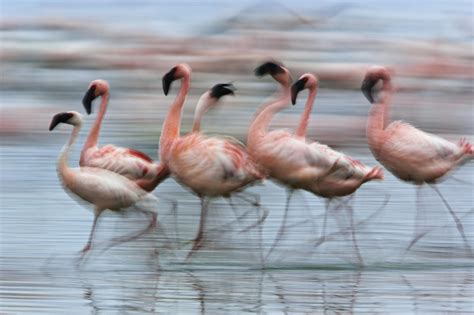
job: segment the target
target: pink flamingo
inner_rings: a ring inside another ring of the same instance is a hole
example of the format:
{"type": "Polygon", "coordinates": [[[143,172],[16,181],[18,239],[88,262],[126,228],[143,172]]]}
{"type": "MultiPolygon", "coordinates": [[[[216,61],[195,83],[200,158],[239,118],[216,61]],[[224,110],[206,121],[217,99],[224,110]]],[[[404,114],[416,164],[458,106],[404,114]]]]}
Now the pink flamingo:
{"type": "Polygon", "coordinates": [[[99,148],[97,146],[100,129],[103,120],[107,109],[109,98],[109,84],[103,80],[94,80],[90,84],[88,89],[83,98],[83,104],[86,110],[87,114],[91,114],[93,100],[101,95],[102,98],[99,112],[92,128],[81,151],[80,166],[85,166],[101,168],[120,174],[134,181],[143,189],[149,192],[154,190],[157,185],[169,176],[169,170],[161,163],[156,163],[147,155],[141,152],[132,149],[119,147],[109,144],[99,148]]]}
{"type": "MultiPolygon", "coordinates": [[[[333,150],[327,146],[316,142],[309,142],[306,138],[306,132],[309,119],[317,92],[318,82],[317,78],[311,74],[305,74],[290,88],[291,77],[288,70],[281,65],[274,62],[266,62],[255,70],[256,75],[261,76],[269,74],[281,84],[281,96],[276,100],[264,106],[251,125],[248,137],[248,150],[270,177],[287,186],[288,192],[283,220],[272,247],[268,250],[267,258],[271,253],[284,233],[290,200],[295,189],[303,189],[330,200],[334,198],[349,195],[356,191],[363,183],[376,179],[383,179],[383,173],[380,167],[370,168],[348,156],[333,150]],[[284,130],[267,131],[273,116],[279,111],[288,106],[290,99],[295,105],[297,94],[304,89],[309,89],[309,95],[298,128],[294,134],[284,130]]],[[[363,263],[356,241],[354,229],[352,209],[349,207],[353,242],[359,261],[363,263]]],[[[327,201],[323,230],[323,240],[329,203],[327,201]]]]}
{"type": "MultiPolygon", "coordinates": [[[[178,181],[193,191],[201,200],[201,213],[199,229],[187,258],[191,257],[193,253],[203,246],[203,237],[208,205],[211,198],[218,197],[230,197],[231,193],[239,191],[248,185],[263,178],[263,176],[247,153],[243,145],[233,138],[207,137],[199,132],[201,116],[206,109],[201,101],[196,110],[197,116],[192,133],[180,138],[180,125],[183,105],[190,85],[191,68],[185,64],[178,64],[163,76],[163,89],[166,96],[173,81],[182,79],[182,83],[178,94],[165,120],[160,140],[160,158],[169,168],[171,172],[178,181]]],[[[223,92],[227,94],[233,94],[233,90],[225,86],[223,92]]]]}
{"type": "MultiPolygon", "coordinates": [[[[422,131],[403,121],[395,121],[390,123],[389,108],[393,92],[390,72],[387,68],[379,66],[372,66],[368,70],[363,81],[361,89],[363,93],[372,105],[369,115],[366,132],[369,146],[375,158],[393,174],[400,179],[418,185],[417,202],[422,184],[426,183],[437,193],[451,215],[462,238],[467,252],[472,254],[471,248],[466,237],[462,223],[439,190],[434,184],[440,180],[448,173],[456,167],[474,158],[472,145],[463,138],[456,144],[437,136],[422,131]],[[382,86],[378,102],[373,98],[372,88],[381,80],[382,86]]],[[[415,236],[408,246],[406,252],[410,250],[412,246],[427,233],[423,233],[415,236]]]]}
{"type": "Polygon", "coordinates": [[[99,218],[103,211],[107,209],[114,211],[119,211],[124,208],[133,207],[146,214],[150,213],[152,217],[150,224],[147,228],[140,233],[116,242],[116,244],[131,240],[138,237],[156,226],[156,213],[152,211],[139,209],[137,203],[143,200],[148,199],[154,202],[156,198],[141,188],[134,182],[123,176],[109,170],[93,167],[70,168],[68,165],[69,152],[78,135],[82,125],[82,117],[78,112],[71,111],[56,114],[50,123],[49,130],[53,130],[60,123],[68,124],[74,126],[72,133],[68,141],[61,151],[57,165],[57,172],[64,189],[73,196],[94,205],[94,219],[87,243],[80,253],[83,254],[90,250],[96,226],[99,218]]]}

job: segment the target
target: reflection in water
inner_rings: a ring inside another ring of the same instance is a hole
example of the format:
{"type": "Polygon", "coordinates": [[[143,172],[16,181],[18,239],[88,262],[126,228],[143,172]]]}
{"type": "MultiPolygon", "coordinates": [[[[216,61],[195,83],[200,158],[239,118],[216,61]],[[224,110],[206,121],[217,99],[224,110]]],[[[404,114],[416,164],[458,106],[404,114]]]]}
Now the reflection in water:
{"type": "MultiPolygon", "coordinates": [[[[447,270],[427,266],[422,270],[404,271],[399,269],[361,270],[342,269],[338,270],[325,269],[247,270],[156,270],[153,263],[136,260],[142,267],[141,271],[120,270],[99,272],[88,270],[73,272],[58,272],[52,277],[45,277],[38,274],[31,274],[23,279],[15,292],[3,300],[2,310],[18,307],[17,298],[28,295],[31,302],[22,304],[22,309],[28,312],[36,309],[39,299],[48,312],[63,312],[69,310],[72,301],[78,307],[71,311],[81,313],[90,312],[97,314],[119,311],[123,312],[150,313],[154,312],[199,314],[256,312],[261,313],[310,313],[314,314],[390,312],[402,313],[409,312],[457,311],[466,313],[472,309],[471,292],[473,283],[471,273],[456,268],[447,270]],[[55,294],[38,294],[47,287],[55,294]]],[[[120,261],[123,256],[119,255],[115,259],[120,261]]]]}

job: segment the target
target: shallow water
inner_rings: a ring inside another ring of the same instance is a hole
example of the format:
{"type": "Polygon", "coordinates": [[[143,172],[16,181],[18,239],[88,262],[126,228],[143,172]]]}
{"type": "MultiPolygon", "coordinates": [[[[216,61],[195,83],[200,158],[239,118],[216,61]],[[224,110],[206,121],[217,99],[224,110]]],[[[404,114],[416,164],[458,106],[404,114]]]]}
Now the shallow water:
{"type": "MultiPolygon", "coordinates": [[[[187,263],[184,259],[198,223],[199,201],[170,179],[157,188],[155,195],[178,200],[177,226],[168,214],[172,205],[163,199],[159,205],[160,221],[177,243],[173,250],[157,247],[158,233],[149,233],[139,239],[102,252],[101,246],[112,238],[138,230],[148,224],[144,218],[132,213],[122,216],[110,213],[102,219],[96,240],[97,247],[80,266],[76,266],[77,252],[85,244],[92,216],[63,193],[55,173],[55,159],[59,146],[53,143],[31,150],[32,143],[2,146],[1,271],[2,312],[38,313],[69,312],[80,314],[88,312],[135,313],[153,312],[176,313],[351,313],[395,313],[472,312],[473,266],[472,259],[466,256],[463,245],[453,222],[433,193],[425,193],[424,198],[430,208],[423,224],[430,231],[405,257],[401,257],[412,236],[414,220],[414,187],[388,176],[384,183],[370,183],[364,186],[353,201],[356,222],[367,221],[357,226],[357,236],[365,267],[359,268],[348,234],[337,234],[320,246],[314,247],[321,228],[324,203],[310,194],[296,194],[291,204],[287,232],[266,263],[262,266],[260,252],[267,252],[281,220],[286,191],[272,183],[248,189],[262,196],[262,205],[271,212],[262,227],[263,245],[261,250],[257,227],[241,234],[241,227],[252,224],[256,218],[252,211],[237,222],[225,200],[215,200],[210,211],[205,247],[187,263]],[[391,198],[381,210],[386,194],[391,198]],[[35,167],[27,167],[34,155],[35,167]]],[[[473,247],[472,186],[450,179],[439,187],[462,218],[470,242],[473,247]]],[[[470,163],[454,175],[458,179],[471,180],[473,168],[470,163]]],[[[328,233],[337,233],[340,228],[330,215],[328,233]]],[[[253,208],[237,200],[239,211],[244,214],[253,208]]],[[[370,163],[371,157],[359,156],[355,156],[370,163]]]]}

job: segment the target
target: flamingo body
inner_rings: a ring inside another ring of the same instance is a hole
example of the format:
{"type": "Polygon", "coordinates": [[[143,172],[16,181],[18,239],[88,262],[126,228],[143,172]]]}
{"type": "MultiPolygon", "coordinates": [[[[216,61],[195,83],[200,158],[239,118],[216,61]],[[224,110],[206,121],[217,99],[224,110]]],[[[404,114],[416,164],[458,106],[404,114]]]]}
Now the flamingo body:
{"type": "Polygon", "coordinates": [[[199,228],[192,248],[187,257],[190,258],[193,253],[202,247],[205,224],[209,199],[215,197],[230,197],[231,193],[238,191],[251,183],[263,178],[263,174],[259,172],[256,165],[247,153],[243,145],[233,138],[227,137],[207,137],[200,133],[200,125],[202,116],[210,106],[214,105],[221,96],[233,93],[233,87],[229,84],[218,84],[201,96],[196,108],[193,130],[188,136],[180,137],[180,129],[182,110],[190,85],[191,68],[185,64],[178,64],[163,76],[163,89],[166,96],[173,81],[182,79],[182,83],[178,94],[169,111],[164,123],[160,141],[160,156],[176,179],[194,192],[201,200],[201,214],[199,228]]]}
{"type": "Polygon", "coordinates": [[[139,151],[127,148],[117,147],[110,144],[99,148],[97,144],[101,125],[107,109],[109,97],[109,86],[107,82],[103,80],[94,80],[90,84],[88,89],[83,98],[83,104],[88,114],[92,112],[92,101],[96,98],[100,96],[102,97],[99,113],[89,134],[81,152],[80,162],[80,166],[94,167],[108,170],[124,176],[131,180],[136,182],[139,186],[147,191],[152,191],[162,181],[168,177],[169,173],[168,169],[162,164],[156,163],[147,155],[139,151]]]}
{"type": "Polygon", "coordinates": [[[261,140],[258,151],[254,152],[256,158],[270,177],[274,178],[283,184],[290,186],[295,189],[303,189],[323,197],[329,198],[349,195],[355,191],[366,181],[375,178],[383,178],[379,168],[372,169],[346,155],[336,151],[325,145],[315,142],[308,142],[305,138],[296,136],[284,130],[277,130],[268,133],[261,140]]]}
{"type": "Polygon", "coordinates": [[[139,188],[135,183],[116,173],[103,169],[91,167],[82,167],[78,168],[72,168],[65,172],[57,172],[64,187],[79,198],[102,209],[107,209],[115,211],[132,206],[146,195],[146,191],[139,188]]]}
{"type": "Polygon", "coordinates": [[[290,101],[290,87],[291,77],[287,69],[273,62],[267,62],[256,69],[256,74],[260,76],[270,74],[275,80],[279,82],[282,89],[280,97],[275,101],[268,104],[259,113],[252,123],[248,137],[249,149],[250,153],[269,176],[294,189],[304,189],[322,197],[329,198],[344,196],[351,194],[355,191],[364,183],[370,180],[383,178],[383,173],[380,167],[369,168],[362,163],[342,153],[338,152],[323,144],[316,142],[311,142],[306,139],[306,131],[317,89],[317,78],[311,74],[304,74],[291,88],[291,99],[294,104],[296,96],[300,90],[309,89],[310,93],[298,128],[295,134],[285,130],[267,131],[268,127],[274,114],[288,106],[290,101]]]}
{"type": "Polygon", "coordinates": [[[183,137],[179,136],[182,109],[189,87],[191,68],[184,64],[179,64],[169,71],[163,78],[163,87],[166,95],[173,81],[183,78],[183,83],[164,123],[160,143],[162,143],[160,154],[170,169],[174,177],[202,198],[207,197],[228,196],[234,191],[244,187],[254,181],[263,177],[241,143],[230,137],[207,137],[200,132],[200,123],[202,116],[210,106],[214,105],[221,96],[233,93],[233,87],[229,84],[218,84],[202,95],[196,107],[195,120],[192,133],[183,137]]]}
{"type": "Polygon", "coordinates": [[[109,144],[100,148],[96,147],[93,147],[86,150],[81,154],[80,165],[105,169],[117,173],[126,177],[131,180],[144,179],[152,180],[159,174],[162,167],[153,162],[153,161],[148,155],[136,150],[114,146],[114,145],[109,144]]]}
{"type": "MultiPolygon", "coordinates": [[[[267,62],[258,67],[254,72],[258,76],[269,74],[279,83],[281,88],[280,95],[276,100],[265,105],[255,118],[251,125],[248,137],[249,152],[267,174],[289,188],[283,220],[276,238],[266,257],[270,255],[284,232],[290,200],[294,189],[302,189],[328,199],[349,195],[353,193],[365,182],[376,179],[383,179],[383,173],[380,167],[370,168],[346,155],[336,151],[325,145],[315,142],[311,142],[306,139],[306,131],[317,91],[318,81],[314,75],[308,73],[303,75],[290,88],[291,78],[289,71],[280,64],[273,62],[267,62]],[[305,88],[309,90],[308,98],[298,126],[294,134],[284,130],[268,131],[269,125],[274,115],[289,105],[290,101],[295,105],[297,93],[305,88]]],[[[350,210],[351,226],[353,237],[354,246],[360,262],[362,263],[362,258],[357,246],[353,226],[352,210],[350,210]]],[[[325,215],[323,230],[323,238],[326,222],[325,215]]]]}
{"type": "MultiPolygon", "coordinates": [[[[88,242],[82,251],[83,254],[88,251],[91,247],[96,225],[102,212],[107,209],[117,211],[137,205],[138,202],[147,198],[153,200],[157,199],[141,188],[138,184],[119,174],[105,169],[90,167],[69,168],[68,161],[69,152],[79,133],[82,123],[82,118],[79,113],[73,111],[56,114],[52,119],[49,130],[53,130],[58,124],[63,123],[75,126],[68,142],[63,148],[60,154],[57,166],[57,172],[64,189],[75,199],[89,203],[94,206],[94,221],[90,233],[88,242]]],[[[142,212],[152,212],[152,219],[148,228],[138,234],[128,238],[124,241],[134,239],[150,228],[154,227],[156,223],[156,214],[152,211],[136,208],[142,212]]]]}
{"type": "Polygon", "coordinates": [[[417,184],[428,183],[433,183],[441,179],[449,172],[459,165],[474,157],[472,145],[463,138],[456,144],[437,136],[423,131],[403,121],[389,122],[389,108],[393,92],[390,73],[388,69],[378,66],[373,66],[368,70],[362,86],[363,93],[373,105],[369,115],[367,127],[367,136],[370,149],[377,160],[400,179],[417,184]],[[375,101],[372,92],[372,88],[380,79],[383,83],[379,101],[375,101]]]}
{"type": "Polygon", "coordinates": [[[262,179],[263,177],[245,150],[244,146],[236,140],[230,140],[229,138],[211,137],[207,137],[199,133],[193,133],[175,141],[172,146],[169,164],[169,168],[179,181],[194,191],[197,195],[210,197],[227,196],[231,193],[242,188],[258,179],[262,179]]]}
{"type": "Polygon", "coordinates": [[[424,132],[405,122],[401,121],[394,121],[383,131],[383,143],[378,150],[371,149],[374,155],[380,163],[386,167],[390,172],[400,179],[418,184],[435,182],[440,179],[455,167],[460,164],[466,155],[472,155],[472,148],[470,144],[462,141],[458,144],[450,142],[438,136],[424,132]]]}
{"type": "MultiPolygon", "coordinates": [[[[472,145],[463,138],[456,144],[448,141],[440,137],[423,131],[403,121],[395,121],[390,123],[390,111],[391,99],[393,92],[390,72],[386,67],[372,66],[367,72],[361,87],[363,93],[372,105],[369,115],[366,131],[369,146],[376,159],[394,175],[400,179],[417,185],[428,184],[435,190],[451,215],[462,238],[467,252],[473,257],[472,249],[466,236],[461,221],[438,189],[433,184],[445,178],[447,174],[458,166],[474,158],[472,145]],[[378,81],[382,81],[382,88],[377,102],[374,98],[372,89],[378,81]]],[[[424,236],[426,233],[416,233],[406,250],[407,251],[424,236]]],[[[420,202],[418,193],[416,203],[420,202]]]]}

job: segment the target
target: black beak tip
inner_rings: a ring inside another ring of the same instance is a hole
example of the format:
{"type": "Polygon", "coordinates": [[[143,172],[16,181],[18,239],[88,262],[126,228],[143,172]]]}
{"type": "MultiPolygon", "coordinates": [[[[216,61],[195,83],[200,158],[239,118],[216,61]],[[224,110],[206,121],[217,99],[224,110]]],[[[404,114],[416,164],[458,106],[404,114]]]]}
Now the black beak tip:
{"type": "Polygon", "coordinates": [[[59,113],[54,116],[53,117],[49,126],[49,131],[52,131],[55,127],[61,123],[64,123],[68,121],[74,114],[70,112],[61,112],[63,113],[59,113]]]}
{"type": "Polygon", "coordinates": [[[177,69],[178,68],[174,67],[167,73],[162,77],[162,83],[163,91],[166,97],[168,95],[172,82],[176,79],[175,76],[177,69]]]}
{"type": "Polygon", "coordinates": [[[306,81],[307,83],[307,78],[302,78],[294,83],[291,87],[291,99],[292,105],[294,105],[296,104],[296,100],[299,93],[301,91],[305,89],[306,81]]]}
{"type": "Polygon", "coordinates": [[[96,98],[95,92],[95,88],[93,85],[92,87],[88,89],[88,90],[85,94],[82,100],[82,103],[85,109],[87,114],[90,115],[92,112],[92,103],[95,98],[96,98]]]}
{"type": "Polygon", "coordinates": [[[92,112],[92,105],[89,101],[89,103],[85,102],[83,102],[83,105],[87,114],[90,115],[92,112]]]}
{"type": "Polygon", "coordinates": [[[162,83],[163,91],[166,97],[168,94],[170,89],[171,83],[172,81],[166,76],[164,77],[163,78],[162,83]]]}
{"type": "Polygon", "coordinates": [[[372,82],[366,81],[364,81],[361,87],[361,90],[363,94],[372,105],[374,103],[374,99],[372,93],[372,89],[373,85],[372,82]]]}
{"type": "Polygon", "coordinates": [[[210,90],[210,97],[213,98],[217,99],[217,100],[226,95],[230,95],[234,96],[235,94],[235,90],[236,90],[233,84],[231,83],[226,83],[222,84],[217,84],[213,86],[210,90]]]}
{"type": "Polygon", "coordinates": [[[52,131],[59,123],[58,119],[55,117],[54,117],[49,126],[49,131],[52,131]]]}

